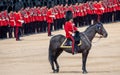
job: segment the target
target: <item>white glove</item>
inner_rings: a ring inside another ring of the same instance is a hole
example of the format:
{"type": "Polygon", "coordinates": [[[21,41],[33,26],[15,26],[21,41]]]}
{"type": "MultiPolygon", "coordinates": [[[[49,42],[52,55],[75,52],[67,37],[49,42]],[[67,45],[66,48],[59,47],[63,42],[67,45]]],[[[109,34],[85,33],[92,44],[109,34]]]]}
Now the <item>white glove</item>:
{"type": "Polygon", "coordinates": [[[73,34],[72,32],[72,36],[75,36],[74,32],[73,34]]]}
{"type": "Polygon", "coordinates": [[[24,23],[24,20],[18,20],[19,22],[24,23]]]}

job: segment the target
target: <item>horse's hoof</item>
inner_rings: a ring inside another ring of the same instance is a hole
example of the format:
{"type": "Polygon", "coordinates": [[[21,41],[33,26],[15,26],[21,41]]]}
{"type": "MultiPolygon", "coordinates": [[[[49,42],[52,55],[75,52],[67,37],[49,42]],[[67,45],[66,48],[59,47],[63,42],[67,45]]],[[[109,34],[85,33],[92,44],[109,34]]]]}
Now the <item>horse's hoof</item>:
{"type": "Polygon", "coordinates": [[[59,69],[56,69],[57,73],[59,72],[59,69]]]}
{"type": "Polygon", "coordinates": [[[84,74],[85,74],[89,73],[86,71],[81,72],[84,74]]]}
{"type": "Polygon", "coordinates": [[[58,73],[60,71],[58,70],[54,70],[53,73],[58,73]]]}

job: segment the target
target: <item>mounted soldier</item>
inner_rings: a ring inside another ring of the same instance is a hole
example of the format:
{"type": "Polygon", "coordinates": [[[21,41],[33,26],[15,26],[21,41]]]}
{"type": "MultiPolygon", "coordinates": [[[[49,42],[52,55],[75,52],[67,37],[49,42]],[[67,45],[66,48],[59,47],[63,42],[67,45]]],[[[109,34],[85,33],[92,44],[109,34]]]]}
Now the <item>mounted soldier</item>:
{"type": "MultiPolygon", "coordinates": [[[[66,22],[64,26],[64,27],[66,34],[66,38],[71,40],[72,42],[72,54],[76,53],[77,51],[75,49],[75,44],[76,46],[75,41],[74,35],[75,37],[75,32],[78,30],[76,26],[75,28],[75,24],[73,22],[73,16],[72,11],[67,11],[66,14],[66,22]]],[[[77,47],[76,48],[77,50],[77,47]]]]}

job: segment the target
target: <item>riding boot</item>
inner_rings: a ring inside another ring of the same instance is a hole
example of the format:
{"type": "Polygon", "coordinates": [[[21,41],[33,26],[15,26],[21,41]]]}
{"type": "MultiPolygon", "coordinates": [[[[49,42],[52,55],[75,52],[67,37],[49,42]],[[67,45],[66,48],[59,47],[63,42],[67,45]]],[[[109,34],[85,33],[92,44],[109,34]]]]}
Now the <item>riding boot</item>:
{"type": "Polygon", "coordinates": [[[75,46],[74,50],[74,54],[77,54],[79,49],[76,43],[75,45],[74,48],[75,46]]]}

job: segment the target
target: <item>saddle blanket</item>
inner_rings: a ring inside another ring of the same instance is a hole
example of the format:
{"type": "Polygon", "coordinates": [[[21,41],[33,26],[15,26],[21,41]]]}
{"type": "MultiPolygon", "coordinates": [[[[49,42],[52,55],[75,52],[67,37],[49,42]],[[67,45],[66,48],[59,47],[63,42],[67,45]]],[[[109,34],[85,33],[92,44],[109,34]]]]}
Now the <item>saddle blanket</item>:
{"type": "MultiPolygon", "coordinates": [[[[63,43],[62,43],[60,47],[63,48],[72,48],[72,41],[71,40],[66,38],[63,43]]],[[[80,46],[82,43],[82,41],[80,40],[79,44],[76,45],[80,46]]]]}

